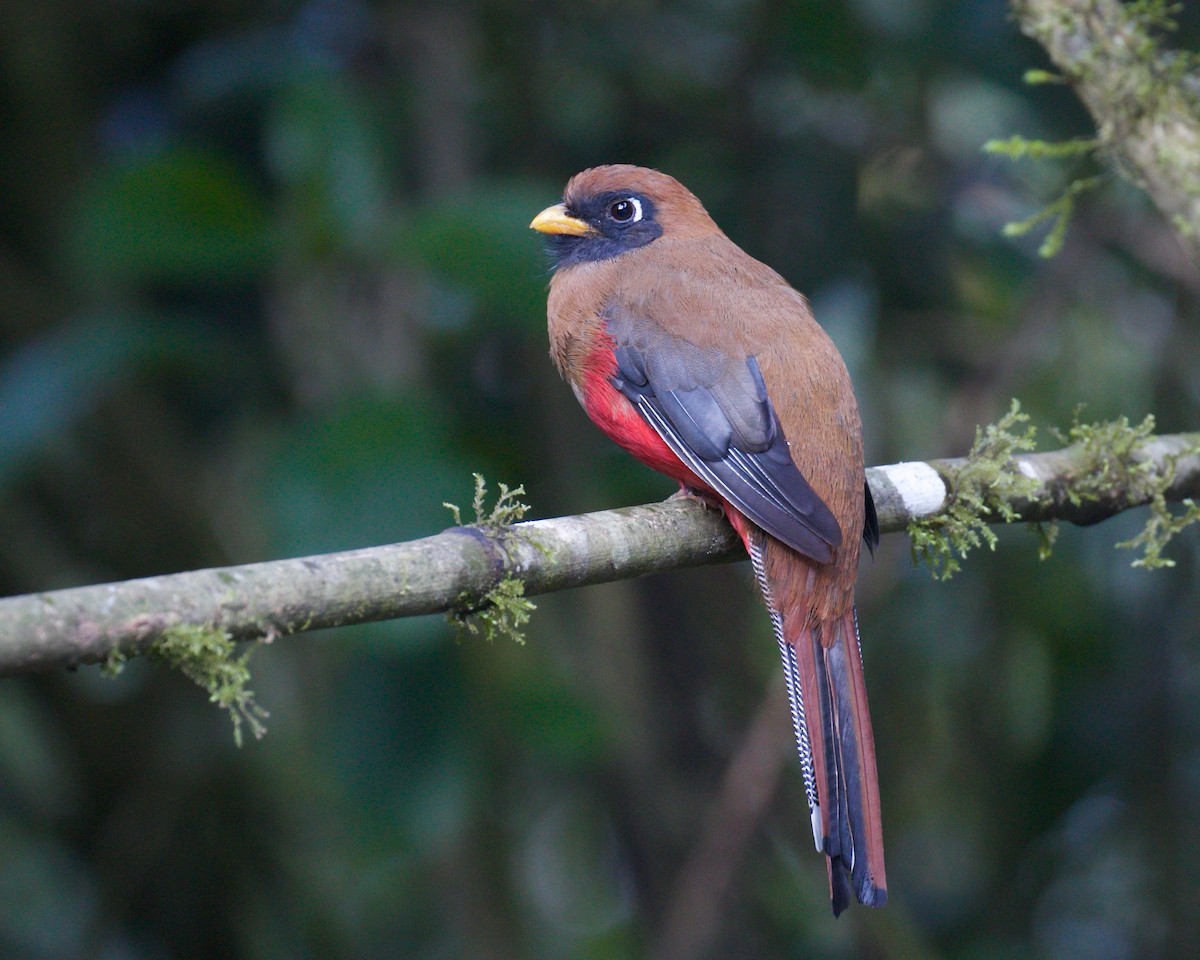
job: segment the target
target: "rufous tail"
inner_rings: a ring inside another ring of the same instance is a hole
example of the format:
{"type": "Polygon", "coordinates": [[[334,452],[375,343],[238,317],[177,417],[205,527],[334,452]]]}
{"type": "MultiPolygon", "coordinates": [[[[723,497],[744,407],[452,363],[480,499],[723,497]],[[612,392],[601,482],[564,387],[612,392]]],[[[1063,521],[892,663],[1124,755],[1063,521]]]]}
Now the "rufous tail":
{"type": "Polygon", "coordinates": [[[755,574],[773,623],[783,665],[816,846],[827,858],[832,908],[836,917],[855,899],[868,906],[883,906],[887,899],[879,795],[873,737],[868,708],[855,609],[829,621],[795,624],[774,605],[759,543],[752,541],[750,552],[755,574]]]}

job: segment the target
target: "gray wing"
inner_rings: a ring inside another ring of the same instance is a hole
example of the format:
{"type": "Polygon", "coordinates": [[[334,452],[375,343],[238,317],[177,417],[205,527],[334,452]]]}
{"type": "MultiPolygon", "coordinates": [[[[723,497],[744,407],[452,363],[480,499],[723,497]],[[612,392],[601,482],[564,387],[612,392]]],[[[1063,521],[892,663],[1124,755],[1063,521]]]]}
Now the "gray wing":
{"type": "Polygon", "coordinates": [[[618,368],[612,382],[683,462],[763,530],[819,563],[828,563],[843,537],[836,519],[793,462],[777,415],[772,405],[757,360],[752,356],[731,356],[703,348],[646,324],[609,313],[607,318],[618,368]]]}

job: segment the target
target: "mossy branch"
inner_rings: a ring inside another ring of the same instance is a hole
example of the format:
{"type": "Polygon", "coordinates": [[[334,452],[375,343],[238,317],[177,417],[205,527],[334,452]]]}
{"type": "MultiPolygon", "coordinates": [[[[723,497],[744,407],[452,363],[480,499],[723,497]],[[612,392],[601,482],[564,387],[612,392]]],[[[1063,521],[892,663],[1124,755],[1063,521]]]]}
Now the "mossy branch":
{"type": "MultiPolygon", "coordinates": [[[[280,637],[321,628],[439,612],[505,610],[504,600],[741,557],[740,543],[718,513],[681,499],[591,514],[511,524],[459,526],[421,540],[354,551],[186,573],[0,599],[0,673],[39,670],[143,653],[188,627],[217,632],[229,642],[280,637]],[[520,595],[499,596],[508,582],[522,584],[520,595]]],[[[961,459],[896,464],[867,470],[884,532],[917,531],[920,553],[958,562],[965,550],[989,541],[988,524],[1010,521],[1093,523],[1134,506],[1150,504],[1154,513],[1142,544],[1146,566],[1162,561],[1162,542],[1198,512],[1193,505],[1176,518],[1166,505],[1200,497],[1200,434],[1153,436],[1146,425],[1075,425],[1066,448],[1044,453],[1021,452],[1031,437],[1016,407],[994,427],[982,430],[970,456],[961,459]]],[[[226,689],[232,707],[254,729],[250,716],[239,711],[237,694],[217,677],[210,691],[226,689]]]]}
{"type": "Polygon", "coordinates": [[[1150,415],[1134,427],[1124,416],[1114,421],[1088,424],[1076,420],[1066,435],[1055,433],[1068,446],[1046,453],[1022,453],[1035,447],[1035,432],[1015,399],[1008,413],[994,425],[978,429],[974,445],[966,458],[931,462],[946,485],[947,499],[938,511],[914,517],[907,525],[916,558],[926,560],[935,576],[946,580],[961,568],[959,561],[979,545],[995,546],[996,536],[987,523],[1025,521],[1033,523],[1043,560],[1051,554],[1058,520],[1089,526],[1132,506],[1149,505],[1152,514],[1141,534],[1116,546],[1143,550],[1133,566],[1152,568],[1174,565],[1163,553],[1170,541],[1187,526],[1200,521],[1193,499],[1200,488],[1200,434],[1154,436],[1155,419],[1150,415]],[[1168,502],[1183,502],[1185,509],[1179,516],[1171,512],[1168,502]]]}
{"type": "MultiPolygon", "coordinates": [[[[525,583],[517,577],[505,575],[494,587],[481,597],[464,596],[460,605],[453,606],[446,616],[462,634],[482,635],[489,641],[506,637],[518,643],[524,643],[524,628],[536,606],[525,595],[525,583]]],[[[487,489],[484,477],[476,472],[473,505],[475,517],[474,527],[485,532],[503,549],[506,541],[505,532],[508,526],[521,520],[530,508],[519,499],[525,493],[523,485],[512,489],[500,482],[497,500],[489,511],[486,507],[487,489]]],[[[463,526],[460,507],[447,501],[444,505],[451,513],[457,526],[463,526]]]]}
{"type": "Polygon", "coordinates": [[[977,429],[974,443],[966,458],[960,461],[944,461],[940,471],[947,488],[947,500],[942,510],[932,516],[915,518],[908,524],[914,559],[924,560],[941,579],[948,579],[961,568],[959,562],[972,549],[984,545],[993,550],[998,538],[988,524],[995,521],[1010,523],[1021,518],[1013,506],[1014,499],[1031,497],[1036,489],[1037,481],[1020,471],[1015,455],[1035,448],[1035,431],[1014,398],[1008,412],[995,424],[977,429]]]}
{"type": "Polygon", "coordinates": [[[1023,31],[1042,45],[1064,79],[1073,87],[1095,120],[1098,144],[1120,172],[1146,192],[1196,255],[1200,258],[1200,102],[1195,75],[1200,58],[1195,52],[1164,49],[1163,35],[1173,30],[1178,5],[1167,0],[1138,0],[1124,4],[1115,0],[1010,0],[1023,31]]]}

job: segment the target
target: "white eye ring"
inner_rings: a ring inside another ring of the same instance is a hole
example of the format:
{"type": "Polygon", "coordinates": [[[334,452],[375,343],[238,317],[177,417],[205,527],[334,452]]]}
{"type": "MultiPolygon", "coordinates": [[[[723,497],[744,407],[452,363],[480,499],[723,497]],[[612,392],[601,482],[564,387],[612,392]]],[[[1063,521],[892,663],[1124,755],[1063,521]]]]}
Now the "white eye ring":
{"type": "Polygon", "coordinates": [[[609,214],[612,219],[618,223],[625,224],[640,221],[643,217],[643,212],[642,205],[639,199],[635,197],[625,197],[611,204],[609,210],[609,214]],[[633,211],[631,216],[622,219],[614,214],[615,209],[623,204],[627,204],[631,205],[633,211]]]}

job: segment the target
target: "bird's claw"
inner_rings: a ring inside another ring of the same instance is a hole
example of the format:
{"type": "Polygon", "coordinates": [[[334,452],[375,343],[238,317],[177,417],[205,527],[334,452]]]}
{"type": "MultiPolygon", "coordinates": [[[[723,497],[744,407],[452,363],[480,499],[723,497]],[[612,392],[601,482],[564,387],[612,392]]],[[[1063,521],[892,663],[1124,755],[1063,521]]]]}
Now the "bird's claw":
{"type": "Polygon", "coordinates": [[[666,501],[683,500],[690,500],[698,502],[706,509],[716,509],[725,517],[725,508],[723,502],[709,492],[697,489],[681,483],[680,488],[668,497],[666,501]]]}

